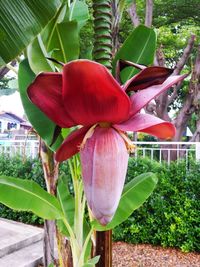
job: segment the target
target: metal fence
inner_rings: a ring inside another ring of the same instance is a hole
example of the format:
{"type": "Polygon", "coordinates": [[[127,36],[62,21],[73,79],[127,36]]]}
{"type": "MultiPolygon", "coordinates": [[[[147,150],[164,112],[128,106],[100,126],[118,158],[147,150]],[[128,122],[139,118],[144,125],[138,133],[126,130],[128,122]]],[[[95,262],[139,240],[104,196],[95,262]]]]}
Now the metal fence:
{"type": "Polygon", "coordinates": [[[200,160],[200,143],[198,142],[133,142],[136,146],[136,150],[133,156],[137,158],[138,157],[147,157],[151,159],[151,160],[155,160],[161,162],[164,160],[169,164],[172,159],[185,159],[187,164],[190,159],[193,159],[197,161],[200,160]]]}
{"type": "MultiPolygon", "coordinates": [[[[134,142],[136,149],[132,156],[136,158],[139,157],[147,157],[151,159],[151,160],[155,160],[161,162],[165,160],[169,165],[172,158],[176,157],[178,159],[182,158],[186,160],[186,164],[190,159],[200,160],[200,143],[190,142],[134,142]]],[[[38,156],[38,152],[39,142],[36,140],[0,140],[0,154],[7,155],[11,157],[17,155],[34,158],[38,156]]]]}
{"type": "Polygon", "coordinates": [[[36,158],[38,155],[39,142],[36,140],[0,140],[0,154],[4,154],[6,156],[12,157],[18,155],[24,157],[36,158]]]}

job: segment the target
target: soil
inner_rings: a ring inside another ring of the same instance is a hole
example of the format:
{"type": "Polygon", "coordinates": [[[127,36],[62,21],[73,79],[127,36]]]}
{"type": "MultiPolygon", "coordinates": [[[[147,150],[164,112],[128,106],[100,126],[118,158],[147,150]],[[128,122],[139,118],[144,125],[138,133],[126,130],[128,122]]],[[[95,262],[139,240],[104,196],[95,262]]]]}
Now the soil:
{"type": "MultiPolygon", "coordinates": [[[[122,242],[114,242],[113,245],[113,252],[112,267],[200,267],[200,253],[184,253],[177,249],[173,248],[166,248],[144,244],[135,245],[122,242]]],[[[41,267],[44,265],[40,265],[37,267],[41,267]]]]}
{"type": "Polygon", "coordinates": [[[129,244],[122,242],[113,243],[113,262],[112,266],[115,267],[200,267],[200,253],[184,253],[177,249],[171,248],[165,248],[144,244],[135,245],[129,244]]]}

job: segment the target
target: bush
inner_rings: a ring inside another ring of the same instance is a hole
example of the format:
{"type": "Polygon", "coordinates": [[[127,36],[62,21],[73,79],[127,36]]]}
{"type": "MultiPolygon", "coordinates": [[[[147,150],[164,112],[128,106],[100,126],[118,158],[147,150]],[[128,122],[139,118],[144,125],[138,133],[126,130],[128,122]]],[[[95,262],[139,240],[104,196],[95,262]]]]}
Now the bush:
{"type": "MultiPolygon", "coordinates": [[[[151,171],[157,174],[159,181],[157,186],[153,193],[141,208],[135,211],[129,219],[114,229],[113,234],[114,240],[121,240],[133,243],[148,243],[156,245],[161,245],[165,247],[177,247],[184,251],[199,251],[200,245],[200,217],[199,213],[200,207],[200,179],[199,175],[200,171],[200,164],[190,161],[190,165],[187,171],[185,162],[173,162],[168,166],[162,163],[152,162],[147,159],[136,159],[130,158],[129,165],[126,182],[127,182],[142,173],[151,171]]],[[[7,158],[0,155],[0,174],[28,179],[32,179],[45,189],[42,166],[38,159],[33,160],[29,159],[23,162],[20,158],[7,158]]],[[[32,224],[42,224],[43,220],[28,212],[20,212],[14,211],[0,204],[0,216],[5,218],[32,224]]],[[[65,163],[61,165],[60,172],[65,174],[70,177],[68,165],[65,163]]],[[[69,184],[71,190],[73,185],[69,184]]]]}
{"type": "MultiPolygon", "coordinates": [[[[39,159],[34,159],[28,158],[23,161],[21,157],[16,157],[10,158],[4,155],[0,155],[0,175],[4,175],[13,177],[25,179],[32,180],[39,184],[43,188],[46,190],[46,186],[42,167],[41,163],[39,159]]],[[[43,224],[43,219],[42,219],[30,212],[15,211],[9,208],[2,204],[0,204],[0,217],[25,223],[32,224],[37,224],[35,225],[43,224]]],[[[68,165],[65,163],[60,165],[60,173],[68,175],[68,181],[71,181],[68,165]]],[[[69,188],[70,188],[72,192],[72,184],[69,184],[69,188]]]]}
{"type": "MultiPolygon", "coordinates": [[[[16,157],[10,158],[4,155],[0,155],[0,175],[4,175],[13,177],[25,179],[32,180],[39,184],[43,188],[46,190],[46,186],[42,167],[41,163],[39,159],[32,159],[28,158],[23,161],[21,157],[16,157]]],[[[35,225],[43,224],[43,219],[42,219],[30,212],[15,211],[9,208],[2,204],[0,204],[0,217],[25,223],[32,224],[37,224],[35,225]]],[[[71,181],[68,165],[65,163],[60,165],[60,173],[68,175],[68,181],[71,181]]],[[[72,184],[70,184],[68,188],[72,189],[72,184]]]]}
{"type": "MultiPolygon", "coordinates": [[[[27,159],[23,161],[20,157],[9,158],[4,155],[0,155],[0,175],[4,175],[9,176],[25,179],[31,179],[38,183],[38,184],[44,188],[45,188],[45,182],[43,178],[43,172],[40,161],[37,159],[31,160],[33,159],[27,159]]],[[[22,222],[32,224],[42,224],[43,220],[32,213],[30,212],[23,212],[15,211],[7,207],[2,204],[0,204],[0,217],[8,219],[22,222]]]]}
{"type": "Polygon", "coordinates": [[[191,162],[188,171],[186,168],[186,164],[184,161],[180,162],[172,162],[169,167],[164,164],[160,164],[146,159],[140,159],[138,160],[131,158],[129,162],[127,181],[132,179],[139,174],[149,171],[156,173],[159,180],[158,184],[154,192],[144,204],[144,205],[134,212],[129,219],[114,230],[114,240],[121,240],[137,244],[138,243],[148,243],[156,245],[161,245],[165,247],[177,247],[184,251],[199,251],[200,247],[200,216],[199,212],[200,208],[200,196],[199,192],[200,184],[200,179],[199,175],[200,171],[200,164],[198,163],[191,162]]]}

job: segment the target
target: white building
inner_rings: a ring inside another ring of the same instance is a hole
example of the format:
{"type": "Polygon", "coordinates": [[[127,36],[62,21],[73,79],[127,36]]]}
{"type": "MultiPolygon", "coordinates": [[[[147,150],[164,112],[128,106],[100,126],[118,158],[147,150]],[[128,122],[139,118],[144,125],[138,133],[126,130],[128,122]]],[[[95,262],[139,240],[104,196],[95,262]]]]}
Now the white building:
{"type": "Polygon", "coordinates": [[[13,130],[19,130],[25,121],[25,120],[16,115],[9,112],[0,112],[0,133],[7,133],[13,130]]]}

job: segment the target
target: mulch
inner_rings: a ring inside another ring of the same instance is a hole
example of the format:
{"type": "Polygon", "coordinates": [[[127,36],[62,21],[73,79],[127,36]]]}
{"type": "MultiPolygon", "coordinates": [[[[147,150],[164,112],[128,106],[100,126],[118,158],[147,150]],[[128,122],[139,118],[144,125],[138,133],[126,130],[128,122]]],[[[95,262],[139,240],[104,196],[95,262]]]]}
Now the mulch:
{"type": "Polygon", "coordinates": [[[112,266],[115,267],[200,267],[200,253],[184,253],[177,249],[171,248],[165,248],[144,244],[135,245],[122,242],[113,243],[113,262],[112,266]]]}

